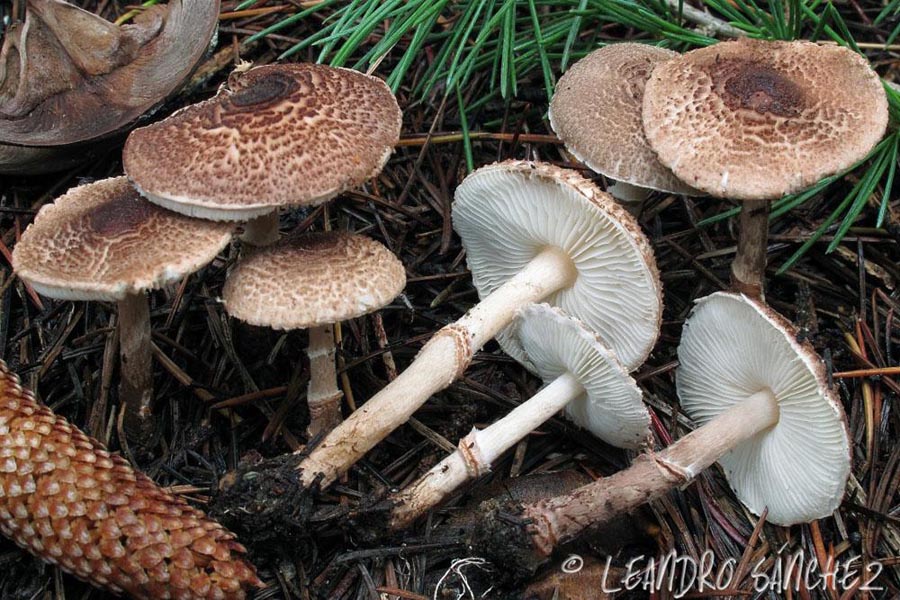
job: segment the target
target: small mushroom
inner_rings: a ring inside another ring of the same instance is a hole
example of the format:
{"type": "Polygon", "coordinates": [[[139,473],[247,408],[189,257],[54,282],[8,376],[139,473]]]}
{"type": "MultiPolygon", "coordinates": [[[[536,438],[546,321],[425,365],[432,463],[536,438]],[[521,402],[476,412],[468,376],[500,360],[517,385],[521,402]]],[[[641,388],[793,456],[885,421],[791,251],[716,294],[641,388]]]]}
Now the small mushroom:
{"type": "Polygon", "coordinates": [[[441,502],[469,479],[487,474],[493,464],[502,454],[563,409],[570,418],[599,438],[617,447],[638,449],[650,440],[650,416],[642,401],[641,391],[610,349],[577,320],[546,304],[537,304],[521,309],[514,323],[514,330],[532,364],[536,367],[547,386],[499,420],[483,430],[474,430],[459,442],[458,450],[437,464],[413,484],[387,499],[392,506],[389,528],[396,531],[403,528],[441,502]]]}
{"type": "Polygon", "coordinates": [[[42,208],[13,250],[13,266],[18,276],[30,283],[38,293],[55,299],[117,301],[121,365],[120,397],[126,408],[126,425],[141,443],[147,442],[151,423],[152,377],[149,306],[145,291],[163,286],[196,271],[209,262],[230,242],[232,225],[192,219],[160,208],[142,199],[125,177],[116,177],[77,187],[42,208]]]}
{"type": "MultiPolygon", "coordinates": [[[[475,285],[482,300],[461,319],[439,330],[405,371],[333,430],[300,465],[302,483],[307,487],[318,481],[324,487],[332,482],[389,433],[404,423],[432,394],[447,387],[465,371],[475,352],[513,320],[516,311],[531,303],[544,301],[556,305],[584,322],[612,347],[628,370],[642,363],[652,348],[658,335],[661,312],[661,288],[651,247],[631,215],[592,183],[572,171],[541,163],[508,161],[477,169],[457,188],[453,211],[453,223],[463,242],[475,285]]],[[[510,338],[505,347],[521,354],[510,338]]]]}
{"type": "Polygon", "coordinates": [[[718,460],[737,497],[756,515],[768,509],[768,521],[782,526],[825,518],[839,506],[850,471],[850,446],[845,418],[839,400],[829,386],[822,361],[808,344],[798,342],[791,324],[765,305],[742,295],[720,292],[699,300],[685,326],[678,352],[677,390],[683,410],[701,426],[662,451],[639,456],[630,468],[562,495],[517,507],[521,525],[486,527],[487,535],[509,536],[530,546],[530,561],[520,565],[527,572],[545,560],[557,544],[570,540],[589,526],[606,522],[691,481],[702,471],[718,460]]]}
{"type": "Polygon", "coordinates": [[[361,184],[380,172],[399,140],[402,115],[394,95],[382,80],[348,69],[311,64],[284,64],[264,66],[233,74],[214,98],[182,109],[165,120],[136,130],[129,136],[123,152],[124,170],[145,197],[153,202],[180,213],[211,220],[261,220],[249,223],[244,240],[258,246],[277,240],[277,208],[292,205],[315,206],[361,184]]]}
{"type": "Polygon", "coordinates": [[[130,24],[121,27],[61,0],[27,0],[24,21],[15,23],[7,30],[0,56],[0,142],[28,146],[59,146],[92,140],[121,130],[160,103],[184,82],[208,50],[217,28],[220,2],[216,0],[171,0],[168,4],[151,7],[144,11],[130,24]]]}
{"type": "Polygon", "coordinates": [[[667,168],[661,164],[645,138],[642,121],[642,104],[645,84],[655,66],[678,56],[677,52],[645,44],[633,43],[617,43],[595,50],[573,65],[559,80],[549,110],[550,125],[570,153],[594,171],[616,181],[607,191],[622,202],[641,202],[653,190],[679,194],[696,195],[697,191],[681,181],[667,168]]]}
{"type": "Polygon", "coordinates": [[[0,531],[30,553],[95,586],[118,595],[124,593],[137,600],[176,598],[183,600],[244,600],[250,591],[263,586],[234,535],[183,500],[165,491],[141,472],[137,472],[121,456],[108,452],[105,447],[35,400],[31,392],[22,388],[18,379],[0,359],[0,491],[0,531]]]}
{"type": "Polygon", "coordinates": [[[342,396],[336,384],[335,355],[333,324],[374,312],[387,304],[405,288],[406,276],[402,263],[383,245],[364,236],[342,232],[329,232],[296,236],[256,250],[241,260],[229,275],[223,291],[225,310],[231,315],[250,324],[284,330],[309,329],[310,378],[307,398],[310,414],[308,433],[311,439],[329,431],[341,421],[340,403],[342,396]]]}
{"type": "Polygon", "coordinates": [[[656,66],[646,84],[643,105],[643,125],[648,142],[664,165],[683,181],[711,195],[743,201],[737,255],[731,267],[736,290],[756,296],[762,295],[766,255],[769,201],[802,190],[864,158],[884,135],[888,122],[888,102],[880,80],[864,58],[848,48],[832,44],[739,39],[695,50],[656,66]]]}

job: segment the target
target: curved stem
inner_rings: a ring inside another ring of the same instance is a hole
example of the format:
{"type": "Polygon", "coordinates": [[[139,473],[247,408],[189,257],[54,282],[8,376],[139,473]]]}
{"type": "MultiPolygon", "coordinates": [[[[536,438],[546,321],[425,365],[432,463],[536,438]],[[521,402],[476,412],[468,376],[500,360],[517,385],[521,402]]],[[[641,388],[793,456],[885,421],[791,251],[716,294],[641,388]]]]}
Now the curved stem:
{"type": "Polygon", "coordinates": [[[394,504],[389,527],[395,531],[404,528],[420,516],[441,502],[468,480],[488,473],[493,462],[525,436],[536,429],[584,392],[584,387],[572,374],[566,373],[553,381],[532,397],[517,407],[506,416],[483,430],[475,430],[460,441],[458,450],[436,465],[413,484],[389,499],[394,504]]]}
{"type": "Polygon", "coordinates": [[[739,227],[737,252],[732,265],[732,287],[737,291],[756,299],[764,299],[765,272],[767,260],[767,248],[770,202],[766,200],[752,200],[744,202],[739,219],[739,227]]]}
{"type": "Polygon", "coordinates": [[[118,302],[119,335],[121,366],[119,393],[120,400],[125,406],[125,427],[129,434],[136,436],[139,443],[145,441],[145,435],[152,431],[152,364],[149,302],[146,294],[142,292],[137,294],[130,294],[118,302]]]}
{"type": "Polygon", "coordinates": [[[455,323],[444,327],[428,342],[407,370],[373,397],[330,433],[300,465],[302,485],[309,486],[318,481],[321,486],[328,486],[380,441],[405,422],[432,394],[449,386],[468,367],[474,353],[511,321],[519,308],[541,300],[553,293],[573,284],[577,276],[571,259],[559,249],[547,248],[534,257],[521,271],[485,298],[455,323]]]}
{"type": "Polygon", "coordinates": [[[573,538],[587,527],[608,521],[618,515],[632,510],[661,496],[672,489],[686,484],[734,447],[777,424],[780,415],[776,399],[770,390],[766,389],[751,396],[715,417],[709,422],[658,453],[649,453],[639,456],[630,468],[577,489],[568,494],[540,501],[524,508],[524,518],[532,520],[529,529],[535,548],[547,557],[557,545],[573,538]]]}
{"type": "Polygon", "coordinates": [[[341,400],[343,395],[337,386],[337,377],[335,365],[335,352],[334,329],[332,323],[309,329],[309,338],[308,353],[310,365],[310,377],[307,395],[310,416],[310,420],[307,431],[309,439],[330,431],[341,422],[341,400]]]}
{"type": "Polygon", "coordinates": [[[279,212],[276,210],[269,213],[252,219],[244,224],[244,231],[240,238],[243,242],[251,245],[260,247],[269,245],[279,240],[279,212]]]}

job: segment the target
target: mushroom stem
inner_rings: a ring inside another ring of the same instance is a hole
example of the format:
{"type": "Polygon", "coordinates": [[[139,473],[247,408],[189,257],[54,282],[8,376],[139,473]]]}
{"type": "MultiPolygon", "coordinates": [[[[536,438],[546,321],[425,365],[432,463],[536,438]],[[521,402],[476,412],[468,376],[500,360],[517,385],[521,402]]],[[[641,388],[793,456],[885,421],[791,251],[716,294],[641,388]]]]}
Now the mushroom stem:
{"type": "Polygon", "coordinates": [[[648,198],[652,190],[647,188],[638,186],[622,181],[617,180],[607,188],[607,192],[620,201],[627,204],[634,203],[638,203],[642,202],[648,198]]]}
{"type": "Polygon", "coordinates": [[[309,439],[328,432],[341,422],[342,417],[340,407],[342,394],[337,385],[337,377],[335,365],[335,347],[333,325],[327,324],[309,329],[309,338],[308,353],[310,364],[310,377],[307,395],[310,419],[307,431],[309,439]]]}
{"type": "Polygon", "coordinates": [[[119,336],[120,345],[121,373],[119,391],[120,400],[125,406],[125,426],[129,436],[134,435],[139,443],[147,442],[147,435],[152,429],[151,418],[152,380],[151,330],[148,298],[144,292],[129,294],[118,302],[119,336]]]}
{"type": "Polygon", "coordinates": [[[458,450],[444,459],[414,483],[390,499],[393,506],[389,527],[395,531],[407,526],[424,513],[440,503],[466,481],[487,474],[493,462],[530,432],[535,430],[586,390],[572,373],[564,373],[506,416],[483,430],[474,430],[460,441],[458,450]]]}
{"type": "Polygon", "coordinates": [[[240,238],[244,243],[255,246],[266,246],[276,242],[279,238],[279,212],[276,210],[264,215],[251,219],[244,224],[244,231],[240,238]]]}
{"type": "Polygon", "coordinates": [[[441,329],[423,348],[411,365],[396,379],[370,399],[330,433],[299,466],[301,483],[307,487],[318,481],[320,487],[328,486],[380,441],[405,422],[433,394],[447,387],[465,371],[475,353],[503,327],[510,323],[519,308],[546,298],[555,292],[573,285],[577,275],[572,259],[558,248],[548,247],[536,255],[524,268],[467,312],[460,320],[441,329]]]}
{"type": "Polygon", "coordinates": [[[736,446],[778,423],[780,412],[775,396],[769,389],[764,389],[730,408],[659,453],[647,453],[638,457],[630,468],[577,489],[568,494],[542,500],[524,507],[524,519],[529,522],[528,531],[537,553],[545,558],[557,545],[573,538],[589,526],[602,523],[659,497],[672,489],[686,484],[736,446]]]}
{"type": "Polygon", "coordinates": [[[739,292],[756,299],[764,299],[764,283],[767,258],[767,248],[770,202],[766,200],[752,200],[744,202],[740,215],[737,251],[735,258],[732,264],[732,287],[739,292]]]}

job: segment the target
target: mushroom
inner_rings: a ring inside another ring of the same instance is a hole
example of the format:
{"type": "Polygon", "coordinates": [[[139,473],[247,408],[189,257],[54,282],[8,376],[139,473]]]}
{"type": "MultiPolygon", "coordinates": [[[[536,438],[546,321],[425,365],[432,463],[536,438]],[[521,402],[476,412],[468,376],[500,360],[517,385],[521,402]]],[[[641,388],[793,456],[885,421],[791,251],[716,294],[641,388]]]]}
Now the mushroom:
{"type": "Polygon", "coordinates": [[[463,242],[475,285],[482,300],[461,319],[439,330],[405,371],[335,428],[300,464],[302,484],[328,486],[389,433],[404,423],[432,394],[447,387],[466,370],[475,352],[512,321],[517,310],[531,303],[545,301],[558,306],[582,320],[613,348],[626,368],[633,369],[647,357],[658,335],[661,312],[661,289],[651,247],[631,215],[592,183],[573,172],[542,163],[507,161],[477,169],[458,187],[453,208],[453,223],[463,242]]]}
{"type": "Polygon", "coordinates": [[[184,82],[211,46],[218,22],[220,0],[170,0],[168,5],[151,7],[141,13],[132,24],[119,26],[61,0],[27,0],[24,22],[15,23],[7,30],[0,56],[0,142],[27,146],[57,146],[92,140],[115,132],[128,125],[160,103],[184,82]]]}
{"type": "Polygon", "coordinates": [[[529,559],[522,566],[527,572],[545,560],[557,544],[570,540],[588,526],[606,522],[691,481],[702,471],[718,460],[738,498],[757,516],[767,510],[768,521],[783,526],[815,520],[831,514],[839,505],[850,471],[850,447],[844,414],[836,394],[830,389],[822,362],[809,344],[798,342],[793,328],[787,321],[764,304],[743,295],[720,292],[699,300],[685,326],[678,352],[677,390],[683,410],[701,426],[664,450],[639,456],[630,468],[560,496],[549,498],[512,509],[522,518],[515,523],[492,520],[483,535],[517,540],[527,546],[529,559]]]}
{"type": "Polygon", "coordinates": [[[646,445],[650,437],[650,416],[643,404],[641,391],[610,349],[577,320],[546,304],[537,304],[521,309],[513,327],[526,353],[546,384],[542,390],[486,429],[473,431],[459,442],[458,450],[436,465],[409,487],[387,500],[392,507],[389,526],[394,531],[401,529],[438,504],[469,479],[487,474],[495,461],[516,443],[563,409],[572,420],[609,444],[623,448],[636,449],[646,445]]]}
{"type": "Polygon", "coordinates": [[[104,446],[37,402],[31,392],[22,388],[18,379],[0,359],[0,501],[0,530],[20,547],[84,581],[118,595],[125,593],[138,600],[154,600],[158,598],[244,600],[252,589],[263,586],[245,555],[246,551],[233,534],[178,497],[168,493],[118,455],[109,453],[104,446]]]}
{"type": "Polygon", "coordinates": [[[19,277],[27,281],[39,293],[55,299],[117,301],[121,365],[120,397],[126,408],[126,426],[142,443],[148,441],[151,426],[152,374],[149,305],[145,291],[163,286],[196,271],[215,258],[231,239],[232,225],[192,219],[160,208],[142,199],[125,177],[116,177],[77,187],[42,208],[13,250],[13,267],[19,277]]]}
{"type": "Polygon", "coordinates": [[[213,99],[184,108],[163,121],[136,130],[129,136],[123,152],[124,170],[145,197],[167,208],[187,215],[214,220],[259,220],[248,225],[244,240],[257,246],[277,240],[277,209],[289,205],[318,205],[378,174],[399,140],[402,115],[394,95],[383,81],[356,71],[313,64],[282,64],[264,66],[233,74],[213,99]]]}
{"type": "Polygon", "coordinates": [[[641,117],[644,86],[654,66],[679,56],[677,52],[645,44],[633,43],[617,43],[595,50],[576,63],[560,78],[549,108],[550,125],[570,153],[594,171],[616,181],[607,191],[622,202],[641,202],[654,190],[678,194],[695,195],[697,191],[681,181],[667,168],[661,164],[645,138],[641,117]]]}
{"type": "Polygon", "coordinates": [[[310,378],[307,397],[310,414],[308,433],[311,439],[329,431],[341,421],[340,401],[343,396],[336,385],[335,352],[333,324],[370,313],[384,307],[405,288],[406,276],[402,263],[383,245],[364,236],[343,232],[328,232],[296,236],[256,250],[241,260],[229,275],[223,291],[224,308],[231,315],[250,324],[284,330],[309,329],[310,378]]]}
{"type": "Polygon", "coordinates": [[[740,39],[698,49],[657,65],[646,85],[643,104],[643,125],[648,142],[664,165],[672,170],[679,179],[711,195],[743,201],[737,255],[731,267],[735,289],[758,297],[762,294],[766,258],[769,200],[802,190],[864,158],[883,136],[888,123],[888,103],[880,79],[863,57],[848,48],[831,44],[740,39]]]}

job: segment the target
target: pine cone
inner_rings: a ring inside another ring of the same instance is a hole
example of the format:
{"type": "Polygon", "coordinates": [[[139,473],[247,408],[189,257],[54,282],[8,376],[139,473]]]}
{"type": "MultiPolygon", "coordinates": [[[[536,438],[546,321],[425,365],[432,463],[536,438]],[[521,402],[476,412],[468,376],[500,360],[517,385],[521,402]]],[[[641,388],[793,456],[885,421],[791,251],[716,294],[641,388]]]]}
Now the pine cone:
{"type": "Polygon", "coordinates": [[[142,473],[136,472],[122,457],[108,453],[103,445],[36,402],[31,392],[22,388],[18,379],[0,359],[0,531],[29,552],[100,588],[145,600],[244,599],[249,589],[262,585],[234,535],[179,498],[167,493],[142,473]]]}

